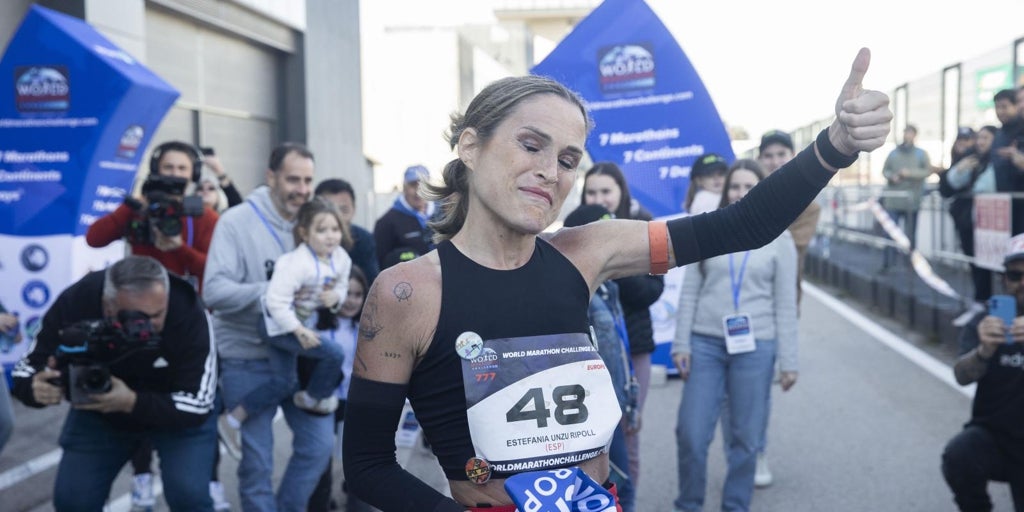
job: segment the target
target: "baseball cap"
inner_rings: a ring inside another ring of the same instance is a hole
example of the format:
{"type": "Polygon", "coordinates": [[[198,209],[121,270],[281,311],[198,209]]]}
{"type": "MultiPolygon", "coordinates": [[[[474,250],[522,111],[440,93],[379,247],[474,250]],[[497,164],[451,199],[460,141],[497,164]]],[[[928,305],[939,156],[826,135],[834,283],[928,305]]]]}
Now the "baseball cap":
{"type": "Polygon", "coordinates": [[[764,152],[769,145],[776,144],[780,144],[786,147],[792,151],[794,151],[794,145],[791,136],[786,132],[779,130],[772,130],[763,134],[759,147],[759,152],[764,152]]]}
{"type": "Polygon", "coordinates": [[[1024,260],[1024,234],[1020,234],[1011,238],[1006,245],[1006,250],[1003,261],[1004,265],[1011,262],[1024,260]]]}
{"type": "Polygon", "coordinates": [[[419,165],[414,165],[407,168],[404,173],[404,182],[407,183],[417,182],[422,180],[426,180],[429,176],[429,172],[426,167],[419,165]]]}
{"type": "Polygon", "coordinates": [[[691,168],[690,175],[691,179],[710,175],[717,171],[725,173],[728,169],[728,164],[722,156],[715,153],[706,153],[696,159],[691,168]]]}
{"type": "Polygon", "coordinates": [[[970,138],[974,136],[976,132],[972,128],[968,127],[960,127],[957,132],[957,139],[970,138]]]}
{"type": "Polygon", "coordinates": [[[572,227],[584,225],[599,220],[611,219],[613,217],[608,210],[599,204],[590,204],[588,205],[581,205],[571,212],[565,219],[563,223],[564,227],[572,227]]]}

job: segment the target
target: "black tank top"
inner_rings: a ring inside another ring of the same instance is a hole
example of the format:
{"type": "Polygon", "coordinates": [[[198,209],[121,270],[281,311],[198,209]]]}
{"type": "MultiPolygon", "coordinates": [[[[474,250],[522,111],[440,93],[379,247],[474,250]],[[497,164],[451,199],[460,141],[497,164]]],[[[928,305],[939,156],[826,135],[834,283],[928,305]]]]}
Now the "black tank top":
{"type": "Polygon", "coordinates": [[[588,310],[590,295],[587,284],[575,266],[553,246],[538,237],[533,255],[525,265],[515,270],[494,270],[479,265],[464,255],[449,241],[442,242],[437,248],[442,270],[442,298],[436,332],[424,358],[415,368],[411,377],[409,398],[425,434],[448,479],[466,480],[465,465],[475,455],[468,426],[466,411],[467,407],[460,360],[455,350],[456,339],[464,331],[473,331],[486,340],[491,339],[567,333],[589,333],[588,310]]]}

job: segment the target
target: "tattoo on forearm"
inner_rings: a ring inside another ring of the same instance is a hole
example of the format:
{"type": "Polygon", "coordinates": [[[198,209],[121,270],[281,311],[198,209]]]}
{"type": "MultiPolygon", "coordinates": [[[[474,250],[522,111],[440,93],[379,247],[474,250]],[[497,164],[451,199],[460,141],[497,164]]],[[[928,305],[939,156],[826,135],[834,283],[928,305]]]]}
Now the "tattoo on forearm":
{"type": "Polygon", "coordinates": [[[987,371],[989,362],[980,360],[976,351],[972,351],[961,358],[954,367],[954,372],[959,383],[964,384],[978,381],[987,371]]]}
{"type": "Polygon", "coordinates": [[[384,328],[377,322],[377,297],[374,293],[367,300],[364,306],[362,315],[360,320],[359,331],[360,338],[369,341],[373,341],[377,335],[384,328]]]}
{"type": "Polygon", "coordinates": [[[413,290],[411,284],[407,282],[400,282],[394,286],[393,292],[399,302],[409,300],[412,294],[413,290]]]}

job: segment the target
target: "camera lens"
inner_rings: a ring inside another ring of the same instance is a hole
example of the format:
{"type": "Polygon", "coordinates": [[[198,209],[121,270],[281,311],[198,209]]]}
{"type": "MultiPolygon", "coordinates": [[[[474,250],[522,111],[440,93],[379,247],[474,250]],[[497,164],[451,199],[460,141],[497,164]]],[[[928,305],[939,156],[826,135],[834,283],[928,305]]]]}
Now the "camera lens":
{"type": "Polygon", "coordinates": [[[108,392],[111,388],[110,374],[107,367],[99,365],[91,365],[81,370],[76,381],[76,386],[83,391],[92,394],[99,394],[108,392]]]}
{"type": "Polygon", "coordinates": [[[177,217],[164,217],[156,221],[156,225],[160,232],[166,236],[171,237],[180,234],[182,229],[182,225],[181,218],[177,217]]]}

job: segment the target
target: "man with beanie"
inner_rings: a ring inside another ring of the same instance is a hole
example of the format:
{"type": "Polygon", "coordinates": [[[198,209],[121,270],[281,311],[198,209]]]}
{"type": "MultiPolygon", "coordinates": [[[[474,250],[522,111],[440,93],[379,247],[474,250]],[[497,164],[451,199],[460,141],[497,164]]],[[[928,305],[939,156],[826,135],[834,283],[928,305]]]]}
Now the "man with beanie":
{"type": "Polygon", "coordinates": [[[988,481],[1003,481],[1009,483],[1016,509],[1020,510],[1024,504],[1024,371],[1024,295],[1024,235],[1017,235],[1009,240],[1004,258],[1004,279],[1005,293],[1016,298],[1015,317],[1011,326],[997,316],[979,311],[960,333],[960,357],[953,368],[956,381],[962,385],[977,384],[970,418],[963,430],[949,441],[942,456],[942,472],[961,511],[993,510],[987,490],[988,481]]]}
{"type": "Polygon", "coordinates": [[[412,252],[417,256],[425,254],[435,247],[432,240],[433,232],[426,224],[435,213],[435,205],[421,197],[418,193],[420,182],[429,178],[429,171],[423,165],[413,165],[405,170],[402,191],[388,211],[378,219],[373,230],[381,270],[400,261],[406,261],[401,257],[395,256],[412,252]]]}

